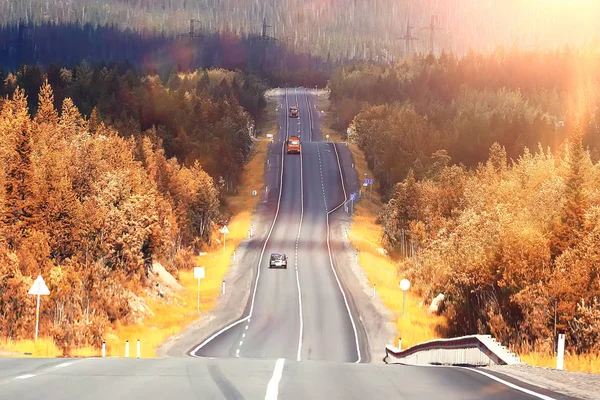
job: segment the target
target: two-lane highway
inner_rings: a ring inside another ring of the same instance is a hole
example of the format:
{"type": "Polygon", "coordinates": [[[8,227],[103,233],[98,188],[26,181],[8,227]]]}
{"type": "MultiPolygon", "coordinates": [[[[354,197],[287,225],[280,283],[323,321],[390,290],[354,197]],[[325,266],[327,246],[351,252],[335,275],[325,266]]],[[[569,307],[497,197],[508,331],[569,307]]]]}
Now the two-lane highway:
{"type": "Polygon", "coordinates": [[[338,162],[330,162],[334,145],[323,142],[315,123],[315,95],[302,88],[280,90],[278,111],[279,133],[270,150],[280,162],[280,178],[277,186],[278,194],[277,207],[271,229],[265,240],[256,273],[256,280],[249,301],[248,314],[236,324],[212,335],[192,351],[193,355],[203,357],[280,358],[300,360],[321,360],[355,362],[360,360],[360,342],[357,338],[356,317],[352,315],[333,267],[327,243],[328,212],[345,201],[338,162]],[[288,269],[270,269],[268,265],[270,253],[285,253],[288,257],[288,269]],[[285,154],[285,140],[293,135],[301,136],[302,145],[301,154],[285,154]],[[298,106],[300,118],[290,118],[288,114],[290,106],[298,106]],[[332,174],[338,178],[332,180],[332,174]]]}

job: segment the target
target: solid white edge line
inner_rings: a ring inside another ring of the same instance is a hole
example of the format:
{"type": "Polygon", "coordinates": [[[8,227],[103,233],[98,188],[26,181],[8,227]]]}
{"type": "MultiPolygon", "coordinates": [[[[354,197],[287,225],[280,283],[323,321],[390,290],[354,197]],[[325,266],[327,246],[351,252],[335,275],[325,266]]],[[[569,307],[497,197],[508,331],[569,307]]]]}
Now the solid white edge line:
{"type": "Polygon", "coordinates": [[[343,177],[339,157],[335,143],[332,143],[335,151],[342,186],[344,194],[344,201],[332,210],[327,212],[327,235],[326,235],[331,269],[336,279],[339,288],[342,294],[353,329],[355,337],[355,342],[357,350],[357,354],[358,358],[355,363],[361,363],[361,354],[356,325],[350,309],[347,297],[342,287],[341,283],[333,265],[333,261],[331,249],[330,244],[330,236],[329,215],[333,212],[340,208],[347,200],[347,194],[343,180],[343,177]]]}
{"type": "Polygon", "coordinates": [[[279,388],[279,383],[282,377],[283,367],[286,359],[280,358],[276,360],[275,367],[274,366],[273,374],[268,384],[267,389],[265,396],[265,400],[277,400],[278,396],[279,388]]]}
{"type": "Polygon", "coordinates": [[[72,364],[72,362],[64,362],[66,363],[62,363],[55,366],[54,368],[59,369],[57,368],[62,368],[68,366],[72,364]]]}
{"type": "Polygon", "coordinates": [[[491,379],[509,387],[522,392],[540,399],[547,400],[555,400],[557,399],[538,393],[533,391],[519,386],[510,382],[504,380],[491,374],[478,370],[474,368],[464,367],[457,367],[462,368],[470,370],[476,372],[485,376],[491,379]]]}
{"type": "MultiPolygon", "coordinates": [[[[262,248],[257,267],[257,276],[255,281],[249,314],[245,317],[227,326],[211,336],[198,346],[188,353],[193,357],[200,357],[195,355],[199,350],[219,335],[242,322],[251,318],[253,311],[256,293],[260,274],[261,266],[265,250],[272,232],[276,223],[279,212],[282,193],[285,152],[285,141],[282,141],[282,152],[279,193],[276,212],[272,223],[262,248]]],[[[287,96],[287,88],[285,89],[286,111],[286,140],[289,134],[289,122],[287,116],[288,103],[287,96]]]]}
{"type": "Polygon", "coordinates": [[[299,279],[298,263],[297,250],[300,237],[301,233],[303,218],[304,211],[304,207],[303,176],[303,152],[301,147],[300,149],[300,162],[301,204],[301,209],[300,222],[296,242],[295,271],[298,291],[299,311],[300,320],[299,337],[297,355],[297,361],[301,361],[301,356],[303,337],[303,319],[302,298],[301,287],[299,279]]]}

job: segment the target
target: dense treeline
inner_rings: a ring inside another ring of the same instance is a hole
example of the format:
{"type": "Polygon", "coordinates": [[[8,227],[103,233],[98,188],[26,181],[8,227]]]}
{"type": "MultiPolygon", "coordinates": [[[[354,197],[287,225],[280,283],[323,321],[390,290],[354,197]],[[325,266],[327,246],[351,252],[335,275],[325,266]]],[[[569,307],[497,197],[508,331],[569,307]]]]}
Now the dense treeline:
{"type": "Polygon", "coordinates": [[[398,270],[423,289],[426,300],[444,292],[446,299],[443,311],[448,317],[450,335],[490,333],[520,352],[533,349],[552,351],[556,332],[566,332],[569,349],[581,353],[600,351],[600,284],[598,267],[600,263],[600,197],[597,190],[600,179],[600,167],[596,149],[600,140],[597,116],[600,103],[599,56],[598,52],[533,53],[497,53],[489,55],[472,54],[460,59],[450,56],[418,58],[390,67],[365,66],[338,72],[330,82],[335,107],[340,111],[340,127],[351,121],[350,139],[356,141],[365,153],[389,200],[380,218],[384,228],[384,245],[402,258],[398,270]]]}
{"type": "Polygon", "coordinates": [[[600,70],[600,53],[596,51],[567,51],[554,53],[510,52],[500,50],[488,55],[472,53],[460,58],[445,53],[438,57],[417,57],[389,66],[379,66],[368,64],[336,70],[330,81],[331,97],[338,116],[336,127],[344,131],[350,125],[352,138],[360,144],[385,192],[405,176],[409,168],[413,169],[417,178],[422,178],[433,160],[431,154],[443,148],[454,161],[472,167],[486,160],[487,150],[496,141],[506,148],[508,157],[514,159],[522,153],[524,147],[534,150],[541,144],[555,149],[566,137],[579,113],[581,119],[585,145],[595,148],[600,146],[600,137],[597,133],[598,118],[595,110],[600,94],[600,82],[595,71],[600,70]]]}
{"type": "Polygon", "coordinates": [[[311,86],[326,86],[328,74],[341,63],[320,57],[313,57],[310,52],[302,52],[284,42],[265,40],[259,36],[240,33],[227,32],[205,34],[201,37],[179,37],[157,32],[127,29],[123,30],[115,26],[96,26],[92,24],[58,23],[45,22],[38,25],[17,24],[0,26],[0,67],[7,71],[16,71],[22,65],[38,64],[45,67],[52,64],[58,64],[71,68],[83,60],[93,65],[100,62],[113,63],[128,63],[148,74],[158,74],[165,80],[174,66],[180,71],[191,71],[201,68],[221,68],[231,70],[240,70],[267,80],[274,86],[296,85],[311,86]]]}
{"type": "Polygon", "coordinates": [[[198,160],[203,169],[228,190],[234,190],[242,167],[250,154],[254,120],[260,116],[265,103],[264,97],[265,85],[254,76],[219,69],[198,71],[186,74],[173,70],[164,84],[158,76],[144,76],[125,65],[112,67],[101,64],[91,66],[83,61],[72,70],[52,65],[45,72],[37,66],[22,66],[17,73],[9,75],[4,88],[0,90],[9,95],[17,86],[25,89],[30,109],[35,111],[39,88],[46,76],[54,91],[55,105],[59,110],[65,98],[71,98],[83,115],[90,116],[94,108],[103,121],[116,127],[122,136],[138,136],[149,129],[151,136],[161,140],[167,157],[175,157],[186,166],[198,160]]]}
{"type": "Polygon", "coordinates": [[[0,26],[13,24],[22,18],[29,26],[51,21],[62,24],[71,23],[115,26],[119,29],[161,34],[172,36],[188,32],[191,17],[197,21],[194,29],[205,33],[224,32],[235,32],[241,35],[259,34],[263,17],[271,27],[267,33],[303,52],[311,51],[324,59],[329,53],[334,58],[386,61],[406,55],[405,42],[397,39],[405,36],[407,22],[412,27],[410,34],[418,39],[412,42],[410,51],[427,53],[430,48],[428,27],[434,15],[435,32],[433,49],[436,54],[443,49],[462,55],[472,48],[478,51],[488,51],[502,45],[524,48],[559,48],[565,44],[580,45],[594,37],[600,13],[600,6],[592,0],[562,1],[534,0],[504,0],[500,1],[462,0],[373,0],[366,2],[351,0],[293,0],[271,1],[239,0],[117,0],[91,1],[28,0],[30,1],[0,1],[0,26]]]}
{"type": "Polygon", "coordinates": [[[142,288],[150,288],[149,275],[154,261],[162,261],[170,271],[191,267],[186,247],[206,241],[214,224],[221,222],[219,191],[213,180],[197,162],[185,167],[174,158],[167,158],[156,135],[124,137],[100,120],[95,110],[88,119],[82,116],[70,98],[63,99],[60,113],[56,110],[51,86],[45,83],[40,91],[38,111],[31,118],[23,90],[16,89],[11,99],[5,98],[0,102],[0,249],[0,335],[9,338],[30,337],[34,319],[34,296],[26,295],[34,279],[41,272],[51,291],[49,300],[42,303],[40,326],[67,350],[72,346],[98,345],[108,323],[135,318],[129,303],[142,288]]]}

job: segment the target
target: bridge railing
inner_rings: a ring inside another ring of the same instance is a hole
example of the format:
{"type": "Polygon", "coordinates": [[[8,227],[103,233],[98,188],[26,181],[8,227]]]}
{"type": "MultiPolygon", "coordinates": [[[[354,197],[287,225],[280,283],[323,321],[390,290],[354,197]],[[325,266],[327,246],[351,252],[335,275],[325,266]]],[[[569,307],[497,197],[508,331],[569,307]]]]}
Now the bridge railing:
{"type": "Polygon", "coordinates": [[[489,335],[472,335],[448,339],[438,339],[424,342],[403,350],[397,348],[391,345],[386,346],[386,356],[384,360],[387,363],[400,363],[414,365],[442,364],[449,365],[492,365],[521,364],[519,357],[489,335]]]}

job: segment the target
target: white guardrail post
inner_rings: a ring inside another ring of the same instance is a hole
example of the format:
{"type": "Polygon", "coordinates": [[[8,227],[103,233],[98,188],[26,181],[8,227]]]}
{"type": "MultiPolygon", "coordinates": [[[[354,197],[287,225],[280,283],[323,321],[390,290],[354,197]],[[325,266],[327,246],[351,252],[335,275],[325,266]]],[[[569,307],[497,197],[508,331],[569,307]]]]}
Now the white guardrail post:
{"type": "Polygon", "coordinates": [[[421,343],[406,349],[402,350],[399,342],[398,347],[391,345],[386,346],[386,355],[384,359],[385,363],[400,363],[414,365],[440,364],[449,365],[493,365],[522,364],[519,357],[489,335],[472,335],[448,339],[438,339],[421,343]]]}

